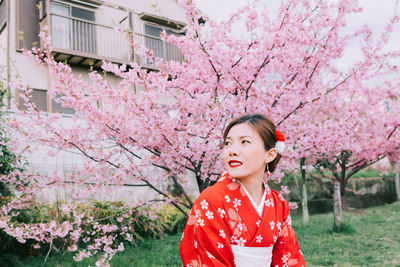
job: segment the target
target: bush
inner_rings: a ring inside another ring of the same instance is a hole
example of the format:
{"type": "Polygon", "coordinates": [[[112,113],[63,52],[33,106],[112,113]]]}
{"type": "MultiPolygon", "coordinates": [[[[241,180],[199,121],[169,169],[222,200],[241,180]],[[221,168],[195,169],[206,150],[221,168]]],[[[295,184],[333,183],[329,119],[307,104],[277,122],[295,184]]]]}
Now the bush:
{"type": "Polygon", "coordinates": [[[335,234],[336,233],[353,234],[357,232],[355,230],[350,224],[346,223],[342,223],[340,228],[335,225],[334,224],[332,230],[335,234]]]}
{"type": "Polygon", "coordinates": [[[178,210],[174,207],[167,205],[163,205],[161,209],[157,211],[158,216],[158,220],[160,221],[163,231],[164,232],[170,234],[175,234],[179,232],[182,232],[186,224],[187,219],[183,213],[178,210]]]}
{"type": "MultiPolygon", "coordinates": [[[[93,235],[95,222],[103,225],[112,224],[117,225],[118,229],[110,234],[117,234],[116,242],[123,242],[125,246],[137,246],[142,244],[145,239],[155,239],[162,238],[164,233],[171,234],[175,234],[183,230],[186,223],[186,217],[179,211],[175,208],[166,204],[161,204],[158,209],[153,206],[143,205],[133,209],[127,204],[119,201],[113,202],[102,202],[95,201],[77,204],[76,211],[79,213],[84,212],[84,216],[81,221],[93,222],[81,225],[83,230],[83,234],[76,245],[81,249],[85,249],[99,236],[93,235]],[[132,237],[130,241],[126,240],[126,235],[120,235],[122,227],[128,227],[130,233],[132,237]]],[[[33,203],[27,209],[18,211],[19,213],[12,221],[20,223],[46,223],[54,220],[59,223],[66,220],[71,222],[75,219],[72,213],[66,215],[62,210],[63,202],[57,202],[51,205],[37,203],[33,203]]],[[[26,244],[21,244],[14,238],[1,231],[0,234],[0,262],[4,262],[11,266],[16,264],[27,255],[38,254],[46,254],[49,249],[49,244],[41,244],[41,248],[37,249],[32,248],[36,241],[32,240],[27,240],[26,244]]],[[[69,233],[66,237],[53,239],[52,249],[63,252],[74,243],[69,233]]]]}

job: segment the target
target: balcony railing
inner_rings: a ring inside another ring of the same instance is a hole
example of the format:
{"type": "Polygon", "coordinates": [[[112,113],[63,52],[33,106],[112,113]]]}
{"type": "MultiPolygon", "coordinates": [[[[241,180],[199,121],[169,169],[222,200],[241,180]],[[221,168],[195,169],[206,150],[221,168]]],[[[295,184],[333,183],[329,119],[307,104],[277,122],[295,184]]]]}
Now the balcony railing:
{"type": "Polygon", "coordinates": [[[182,53],[178,47],[172,44],[166,42],[159,38],[152,36],[141,34],[135,34],[137,39],[139,37],[139,41],[144,44],[147,48],[153,51],[153,55],[157,57],[162,58],[167,61],[172,61],[170,60],[181,62],[183,61],[184,57],[182,53]]]}
{"type": "Polygon", "coordinates": [[[117,32],[111,27],[80,19],[56,14],[51,14],[51,29],[52,45],[55,50],[69,51],[73,53],[78,53],[78,55],[91,56],[125,62],[129,62],[131,58],[129,41],[125,37],[123,34],[117,32]]]}
{"type": "MultiPolygon", "coordinates": [[[[133,60],[133,54],[128,40],[125,35],[114,30],[113,27],[102,25],[94,22],[67,16],[51,13],[51,34],[53,50],[58,53],[70,54],[82,57],[97,59],[104,59],[124,63],[129,62],[133,60]]],[[[159,38],[151,36],[135,33],[135,38],[147,47],[152,50],[155,56],[162,58],[168,61],[173,60],[183,62],[183,55],[178,47],[163,41],[159,38]]],[[[148,62],[141,60],[142,63],[148,64],[148,62]]]]}

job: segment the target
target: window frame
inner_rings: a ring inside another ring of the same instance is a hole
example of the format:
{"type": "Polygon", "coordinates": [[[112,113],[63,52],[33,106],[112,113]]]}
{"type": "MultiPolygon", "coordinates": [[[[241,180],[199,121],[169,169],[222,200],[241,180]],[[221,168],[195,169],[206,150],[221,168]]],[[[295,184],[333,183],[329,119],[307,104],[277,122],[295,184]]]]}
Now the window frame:
{"type": "Polygon", "coordinates": [[[0,33],[2,33],[2,32],[6,27],[8,20],[8,9],[9,1],[7,0],[0,0],[0,6],[2,6],[4,11],[3,10],[4,14],[4,21],[0,21],[0,33]]]}
{"type": "MultiPolygon", "coordinates": [[[[47,91],[48,91],[47,89],[35,88],[34,88],[27,86],[27,90],[32,90],[32,93],[36,90],[37,91],[44,91],[46,99],[45,100],[46,106],[46,110],[44,110],[38,109],[42,112],[51,112],[49,108],[52,108],[50,107],[49,106],[49,99],[47,91]]],[[[24,103],[20,95],[22,95],[23,94],[20,89],[17,89],[17,94],[16,94],[18,99],[17,104],[17,109],[22,111],[26,111],[26,107],[24,105],[22,109],[22,106],[24,103]]],[[[35,106],[38,110],[37,104],[32,101],[35,105],[35,106]]],[[[32,94],[31,95],[31,101],[32,99],[32,94]]]]}
{"type": "MultiPolygon", "coordinates": [[[[170,27],[147,20],[143,20],[142,18],[142,35],[144,38],[148,38],[146,37],[148,36],[156,38],[159,38],[163,45],[166,44],[170,44],[162,40],[160,36],[157,37],[146,34],[145,29],[146,25],[147,25],[160,28],[161,30],[161,32],[165,30],[166,31],[170,31],[178,35],[184,35],[185,33],[181,31],[179,31],[175,28],[174,27],[170,27]]],[[[163,59],[166,60],[167,60],[167,54],[165,53],[163,59]]],[[[143,40],[146,47],[145,40],[145,39],[143,40]]]]}
{"type": "MultiPolygon", "coordinates": [[[[51,19],[51,15],[54,14],[56,19],[58,17],[67,19],[69,24],[69,28],[68,29],[69,33],[68,48],[62,47],[60,48],[64,49],[91,54],[97,54],[97,45],[96,30],[95,28],[97,24],[96,19],[97,18],[95,9],[86,7],[86,6],[60,0],[50,0],[49,13],[51,19]],[[90,51],[82,51],[74,47],[76,35],[72,26],[73,24],[73,20],[76,22],[85,24],[88,23],[93,26],[94,25],[92,33],[88,35],[80,33],[78,40],[82,41],[86,41],[90,42],[90,46],[86,47],[85,45],[84,49],[90,51]],[[78,17],[72,15],[73,11],[73,8],[79,9],[87,12],[91,12],[93,15],[93,20],[86,19],[78,17]],[[52,11],[52,5],[55,3],[64,6],[68,9],[68,15],[59,14],[52,11]],[[88,38],[87,40],[84,38],[88,38]]],[[[53,31],[53,25],[51,25],[50,30],[53,31]]]]}
{"type": "MultiPolygon", "coordinates": [[[[148,35],[146,34],[145,33],[145,26],[146,24],[152,26],[157,27],[162,29],[162,31],[164,30],[168,30],[177,34],[183,35],[185,33],[181,32],[178,32],[175,28],[171,27],[169,27],[146,20],[143,20],[143,25],[142,29],[143,35],[148,35]]],[[[159,36],[158,38],[160,38],[159,36]]]]}
{"type": "MultiPolygon", "coordinates": [[[[72,14],[72,7],[73,7],[86,10],[86,11],[90,11],[96,14],[95,7],[90,8],[82,4],[83,5],[80,5],[76,3],[67,1],[59,0],[51,0],[50,2],[50,6],[48,9],[51,14],[51,4],[55,2],[60,4],[69,6],[69,14],[72,14]]],[[[95,21],[87,21],[90,22],[96,22],[96,15],[95,17],[95,21]]],[[[76,18],[71,15],[68,15],[72,18],[76,18]]],[[[79,17],[78,19],[80,19],[79,17]]]]}

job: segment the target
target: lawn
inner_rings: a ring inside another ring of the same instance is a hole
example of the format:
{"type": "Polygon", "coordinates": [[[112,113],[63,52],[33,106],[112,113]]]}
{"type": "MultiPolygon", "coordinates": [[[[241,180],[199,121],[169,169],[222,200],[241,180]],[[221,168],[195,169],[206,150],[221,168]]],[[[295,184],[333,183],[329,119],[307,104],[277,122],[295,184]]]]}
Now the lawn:
{"type": "MultiPolygon", "coordinates": [[[[301,217],[293,216],[293,223],[299,242],[308,266],[400,266],[400,201],[393,204],[348,212],[344,212],[344,222],[350,226],[347,233],[332,233],[333,214],[313,214],[310,218],[310,224],[302,225],[301,217]]],[[[111,266],[181,266],[178,250],[181,234],[170,236],[166,236],[164,240],[147,240],[139,247],[132,247],[115,256],[111,262],[111,266]]],[[[63,255],[53,254],[49,258],[45,266],[83,266],[94,265],[94,259],[78,263],[74,262],[70,254],[67,253],[63,255]]],[[[20,265],[22,266],[42,266],[44,256],[29,258],[20,265]]]]}

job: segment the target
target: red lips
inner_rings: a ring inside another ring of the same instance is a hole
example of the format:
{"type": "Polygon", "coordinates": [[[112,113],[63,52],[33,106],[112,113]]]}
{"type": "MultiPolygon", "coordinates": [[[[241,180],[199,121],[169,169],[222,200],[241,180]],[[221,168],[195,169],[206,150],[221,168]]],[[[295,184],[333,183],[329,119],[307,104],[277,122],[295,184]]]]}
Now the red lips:
{"type": "Polygon", "coordinates": [[[235,160],[230,160],[228,163],[231,168],[233,168],[241,166],[243,163],[239,161],[235,160]]]}

